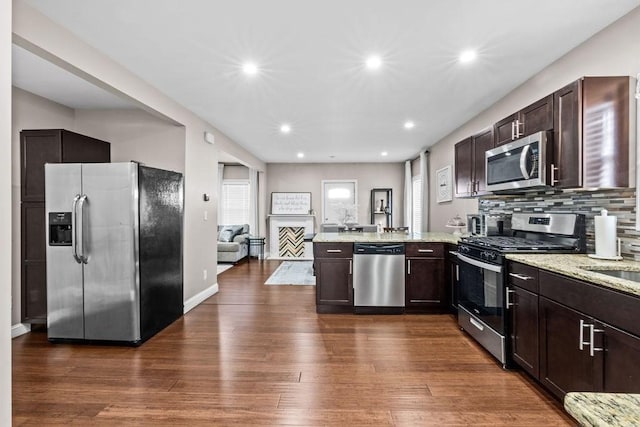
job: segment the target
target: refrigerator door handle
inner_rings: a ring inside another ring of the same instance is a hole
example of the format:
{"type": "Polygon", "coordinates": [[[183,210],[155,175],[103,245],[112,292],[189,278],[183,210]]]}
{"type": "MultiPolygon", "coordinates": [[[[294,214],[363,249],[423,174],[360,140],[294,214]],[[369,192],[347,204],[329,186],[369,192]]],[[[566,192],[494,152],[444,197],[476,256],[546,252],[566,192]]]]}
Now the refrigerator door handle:
{"type": "Polygon", "coordinates": [[[78,227],[80,232],[78,240],[80,244],[80,252],[79,257],[83,264],[88,264],[88,256],[85,255],[85,251],[84,228],[84,204],[87,199],[87,195],[82,195],[78,201],[78,207],[80,219],[80,226],[78,227]]]}
{"type": "Polygon", "coordinates": [[[77,208],[78,202],[81,196],[78,193],[74,198],[72,206],[72,252],[73,256],[77,263],[82,263],[82,260],[78,254],[77,247],[78,239],[77,232],[78,234],[77,221],[77,208]]]}

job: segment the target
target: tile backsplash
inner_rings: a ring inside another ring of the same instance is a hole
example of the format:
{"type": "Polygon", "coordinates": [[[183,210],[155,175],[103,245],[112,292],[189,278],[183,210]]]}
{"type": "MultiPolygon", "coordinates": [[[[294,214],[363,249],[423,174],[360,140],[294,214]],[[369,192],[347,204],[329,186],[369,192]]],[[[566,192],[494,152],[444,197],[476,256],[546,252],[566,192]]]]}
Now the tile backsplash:
{"type": "Polygon", "coordinates": [[[501,213],[529,213],[542,212],[575,213],[585,214],[586,218],[587,238],[587,253],[595,253],[594,230],[594,216],[599,215],[602,209],[607,209],[610,215],[617,216],[617,233],[622,242],[621,250],[623,257],[640,261],[640,231],[635,231],[636,219],[636,203],[635,188],[624,189],[589,191],[568,190],[562,191],[547,191],[514,195],[499,195],[487,196],[480,198],[478,208],[480,213],[490,214],[501,213]]]}

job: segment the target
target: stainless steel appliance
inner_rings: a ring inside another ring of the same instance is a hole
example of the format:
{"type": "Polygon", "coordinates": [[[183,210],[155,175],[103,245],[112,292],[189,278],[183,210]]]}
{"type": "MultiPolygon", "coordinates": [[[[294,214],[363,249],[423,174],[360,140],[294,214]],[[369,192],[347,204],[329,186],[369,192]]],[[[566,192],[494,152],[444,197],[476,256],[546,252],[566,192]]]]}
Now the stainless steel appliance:
{"type": "Polygon", "coordinates": [[[458,246],[459,275],[458,292],[458,317],[459,325],[479,342],[505,366],[509,365],[507,342],[508,326],[506,320],[506,313],[508,305],[506,287],[506,253],[586,253],[585,216],[576,214],[512,214],[512,236],[494,236],[462,238],[458,246]]]}
{"type": "Polygon", "coordinates": [[[485,153],[486,162],[485,169],[487,191],[511,190],[552,185],[554,172],[551,167],[551,159],[552,151],[548,150],[547,142],[551,137],[551,132],[539,132],[526,137],[490,150],[485,153]]]}
{"type": "Polygon", "coordinates": [[[45,164],[46,229],[48,336],[51,341],[82,340],[118,342],[138,345],[182,315],[183,310],[182,232],[183,210],[183,174],[143,166],[132,163],[45,164]]]}
{"type": "Polygon", "coordinates": [[[354,312],[359,313],[403,313],[405,304],[405,246],[401,243],[388,243],[384,244],[370,243],[355,243],[354,248],[353,262],[354,312]]]}
{"type": "Polygon", "coordinates": [[[467,229],[468,233],[474,236],[510,235],[511,231],[511,215],[507,214],[467,214],[467,229]]]}

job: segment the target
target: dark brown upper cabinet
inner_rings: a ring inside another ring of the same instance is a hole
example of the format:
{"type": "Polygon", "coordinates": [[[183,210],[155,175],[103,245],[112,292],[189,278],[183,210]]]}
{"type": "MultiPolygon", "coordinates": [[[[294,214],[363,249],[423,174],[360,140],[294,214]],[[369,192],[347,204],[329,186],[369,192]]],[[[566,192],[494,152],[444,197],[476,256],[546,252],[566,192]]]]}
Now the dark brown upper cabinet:
{"type": "Polygon", "coordinates": [[[26,202],[44,202],[44,167],[45,163],[110,162],[110,144],[100,140],[61,129],[51,130],[25,130],[20,133],[21,137],[21,201],[26,202]]]}
{"type": "Polygon", "coordinates": [[[487,193],[486,188],[485,163],[485,152],[494,147],[494,142],[493,127],[490,127],[456,144],[454,150],[455,162],[455,193],[456,197],[468,197],[479,196],[487,193]]]}
{"type": "Polygon", "coordinates": [[[627,187],[631,184],[629,156],[631,98],[630,93],[632,86],[629,76],[621,77],[586,77],[574,82],[555,92],[554,99],[555,104],[552,177],[552,185],[558,188],[606,188],[627,187]]]}
{"type": "Polygon", "coordinates": [[[494,125],[495,146],[499,146],[540,131],[552,130],[554,125],[554,94],[544,97],[521,110],[501,120],[494,125]]]}

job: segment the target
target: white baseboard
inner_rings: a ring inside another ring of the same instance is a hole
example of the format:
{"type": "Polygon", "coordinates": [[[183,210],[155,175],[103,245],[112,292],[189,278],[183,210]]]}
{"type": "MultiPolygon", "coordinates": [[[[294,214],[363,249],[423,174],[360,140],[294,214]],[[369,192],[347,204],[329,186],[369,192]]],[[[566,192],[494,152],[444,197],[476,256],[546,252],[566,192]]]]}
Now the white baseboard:
{"type": "Polygon", "coordinates": [[[183,313],[185,314],[197,306],[209,297],[218,293],[219,289],[217,281],[216,283],[192,297],[185,301],[184,306],[183,313]]]}
{"type": "Polygon", "coordinates": [[[31,325],[29,324],[16,324],[11,326],[11,333],[12,339],[27,333],[31,331],[31,325]]]}

